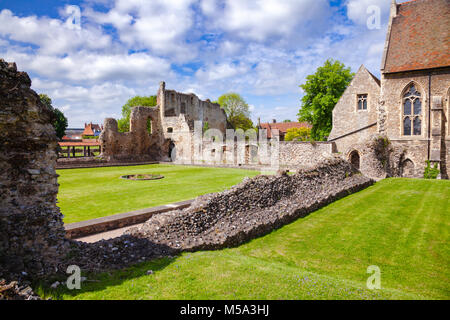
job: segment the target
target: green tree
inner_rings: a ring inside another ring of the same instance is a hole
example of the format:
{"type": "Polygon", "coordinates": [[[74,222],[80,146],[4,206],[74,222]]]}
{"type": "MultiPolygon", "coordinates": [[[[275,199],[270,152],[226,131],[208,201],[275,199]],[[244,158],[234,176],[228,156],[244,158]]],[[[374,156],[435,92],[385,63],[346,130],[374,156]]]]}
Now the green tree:
{"type": "Polygon", "coordinates": [[[291,128],[287,129],[284,139],[286,141],[306,141],[310,140],[311,133],[311,129],[306,127],[302,127],[298,128],[291,128]]]}
{"type": "Polygon", "coordinates": [[[323,66],[319,67],[314,75],[308,75],[305,83],[300,86],[305,93],[302,99],[302,104],[298,116],[300,121],[305,121],[312,124],[311,137],[315,140],[324,140],[329,134],[332,128],[332,111],[339,99],[354,76],[354,73],[342,63],[336,60],[328,59],[323,66]]]}
{"type": "Polygon", "coordinates": [[[241,129],[245,130],[253,128],[253,124],[250,118],[250,112],[248,104],[245,101],[239,94],[235,93],[227,93],[220,96],[216,102],[223,108],[227,116],[228,122],[230,122],[234,129],[241,129]]]}
{"type": "MultiPolygon", "coordinates": [[[[129,125],[131,112],[132,108],[137,106],[152,107],[156,106],[157,102],[157,96],[136,96],[129,99],[126,104],[122,106],[122,118],[118,120],[118,128],[120,132],[128,132],[130,129],[129,125]]],[[[151,132],[151,124],[149,121],[148,128],[149,132],[151,132]]]]}
{"type": "Polygon", "coordinates": [[[55,129],[56,134],[59,139],[61,139],[65,135],[65,131],[68,125],[68,121],[66,117],[64,116],[63,112],[58,109],[53,107],[51,98],[48,95],[44,94],[40,94],[39,96],[42,103],[48,107],[49,109],[53,111],[54,115],[54,119],[53,126],[55,129]]]}

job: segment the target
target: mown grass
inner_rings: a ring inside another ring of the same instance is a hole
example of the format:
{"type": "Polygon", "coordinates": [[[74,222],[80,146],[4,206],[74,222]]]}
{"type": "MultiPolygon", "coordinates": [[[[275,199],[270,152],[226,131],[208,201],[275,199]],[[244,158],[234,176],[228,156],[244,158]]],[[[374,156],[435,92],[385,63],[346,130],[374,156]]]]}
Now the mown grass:
{"type": "Polygon", "coordinates": [[[70,169],[56,170],[59,175],[58,181],[60,185],[58,196],[58,205],[64,215],[64,222],[69,223],[81,221],[166,204],[191,199],[203,194],[222,191],[242,181],[244,177],[258,175],[257,171],[223,168],[166,165],[155,164],[151,165],[120,167],[113,167],[78,169],[70,169]],[[161,174],[165,178],[158,180],[135,181],[120,179],[120,176],[129,174],[161,174]]]}
{"type": "Polygon", "coordinates": [[[235,248],[213,251],[186,253],[172,259],[166,258],[140,264],[123,270],[106,273],[87,275],[89,282],[84,282],[81,290],[50,290],[45,285],[37,289],[42,295],[65,299],[450,299],[449,197],[450,193],[450,182],[406,179],[388,179],[377,183],[373,186],[338,201],[267,235],[235,248]],[[381,271],[381,290],[367,290],[366,283],[368,277],[367,266],[377,265],[381,271]],[[147,270],[154,270],[153,275],[146,275],[147,270]]]}

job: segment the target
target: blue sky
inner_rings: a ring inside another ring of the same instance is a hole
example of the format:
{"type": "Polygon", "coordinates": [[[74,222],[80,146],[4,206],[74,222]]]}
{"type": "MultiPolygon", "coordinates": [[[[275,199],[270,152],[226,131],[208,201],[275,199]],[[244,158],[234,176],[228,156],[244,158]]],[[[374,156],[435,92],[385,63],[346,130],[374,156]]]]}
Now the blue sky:
{"type": "Polygon", "coordinates": [[[28,73],[33,81],[33,89],[39,93],[47,93],[53,100],[53,104],[64,112],[69,120],[69,127],[82,127],[85,122],[102,123],[105,117],[120,118],[121,106],[133,95],[154,95],[160,81],[166,81],[167,88],[183,92],[193,92],[201,98],[215,100],[222,94],[231,91],[240,93],[251,106],[253,121],[260,117],[262,121],[296,119],[302,95],[299,85],[328,58],[338,59],[356,71],[362,63],[378,77],[391,0],[192,0],[68,0],[10,1],[0,0],[0,57],[8,61],[15,61],[19,69],[28,73]],[[368,27],[367,22],[379,11],[380,26],[368,27]]]}

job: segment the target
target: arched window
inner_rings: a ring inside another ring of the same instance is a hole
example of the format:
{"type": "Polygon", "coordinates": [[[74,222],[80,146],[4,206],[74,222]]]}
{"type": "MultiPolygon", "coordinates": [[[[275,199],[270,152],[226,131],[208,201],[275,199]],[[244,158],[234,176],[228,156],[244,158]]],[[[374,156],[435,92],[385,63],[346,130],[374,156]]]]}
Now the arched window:
{"type": "Polygon", "coordinates": [[[408,89],[403,96],[403,102],[402,100],[403,108],[403,135],[407,136],[414,135],[421,135],[422,131],[422,106],[421,95],[413,83],[408,89]]]}

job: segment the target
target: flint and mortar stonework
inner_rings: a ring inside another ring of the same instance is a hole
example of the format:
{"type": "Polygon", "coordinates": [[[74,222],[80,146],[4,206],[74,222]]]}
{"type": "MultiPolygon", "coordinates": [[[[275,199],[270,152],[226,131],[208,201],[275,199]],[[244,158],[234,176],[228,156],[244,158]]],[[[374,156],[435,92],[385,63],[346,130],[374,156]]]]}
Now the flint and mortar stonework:
{"type": "Polygon", "coordinates": [[[54,267],[58,261],[60,256],[64,255],[66,248],[63,241],[65,234],[60,210],[56,205],[56,198],[58,190],[57,175],[54,170],[57,157],[57,138],[52,125],[54,113],[41,103],[38,95],[30,89],[31,81],[26,73],[17,71],[16,65],[0,59],[0,222],[0,278],[13,274],[41,275],[54,272],[54,267]]]}
{"type": "Polygon", "coordinates": [[[280,167],[288,169],[297,169],[301,168],[304,169],[313,167],[326,160],[331,158],[336,148],[334,142],[317,142],[313,143],[309,142],[292,142],[282,141],[279,145],[279,159],[280,167]]]}
{"type": "Polygon", "coordinates": [[[127,234],[137,238],[148,239],[155,243],[179,251],[210,250],[239,245],[256,237],[261,236],[297,219],[306,216],[311,212],[349,194],[363,189],[371,185],[374,181],[362,175],[347,162],[339,158],[333,158],[322,162],[316,166],[307,170],[299,169],[297,173],[293,175],[282,174],[275,176],[269,176],[263,175],[248,179],[226,191],[199,197],[187,209],[170,211],[153,216],[143,225],[129,229],[127,234]]]}

